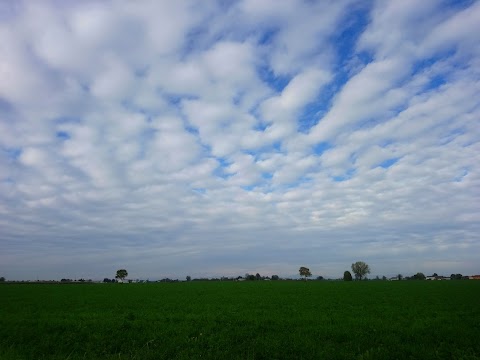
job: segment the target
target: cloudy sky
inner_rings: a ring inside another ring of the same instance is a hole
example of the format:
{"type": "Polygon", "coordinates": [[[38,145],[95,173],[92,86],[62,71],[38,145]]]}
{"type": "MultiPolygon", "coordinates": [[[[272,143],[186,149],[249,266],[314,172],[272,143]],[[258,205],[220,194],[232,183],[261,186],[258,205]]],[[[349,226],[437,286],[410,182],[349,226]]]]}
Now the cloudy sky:
{"type": "Polygon", "coordinates": [[[200,1],[25,1],[0,1],[0,275],[9,279],[112,278],[118,268],[126,268],[132,278],[238,275],[249,273],[296,275],[300,266],[308,266],[315,276],[338,278],[358,259],[370,264],[373,276],[417,273],[480,273],[480,169],[480,1],[292,1],[288,0],[200,1]]]}

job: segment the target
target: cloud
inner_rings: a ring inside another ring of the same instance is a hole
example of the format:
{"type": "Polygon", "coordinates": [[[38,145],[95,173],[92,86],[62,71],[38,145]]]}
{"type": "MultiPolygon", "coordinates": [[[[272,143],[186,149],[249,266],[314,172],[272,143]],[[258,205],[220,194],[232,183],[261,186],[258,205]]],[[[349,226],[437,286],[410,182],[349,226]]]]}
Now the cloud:
{"type": "Polygon", "coordinates": [[[432,1],[377,2],[360,6],[348,1],[322,2],[286,1],[274,3],[245,0],[233,3],[211,2],[200,6],[194,1],[126,3],[88,1],[83,3],[23,2],[3,6],[0,15],[0,190],[0,273],[9,279],[81,277],[102,278],[125,266],[135,278],[235,275],[256,272],[294,276],[299,266],[308,265],[315,274],[337,278],[356,260],[367,261],[375,274],[391,276],[400,272],[477,273],[479,220],[478,169],[480,69],[478,59],[479,3],[444,4],[432,1]]]}

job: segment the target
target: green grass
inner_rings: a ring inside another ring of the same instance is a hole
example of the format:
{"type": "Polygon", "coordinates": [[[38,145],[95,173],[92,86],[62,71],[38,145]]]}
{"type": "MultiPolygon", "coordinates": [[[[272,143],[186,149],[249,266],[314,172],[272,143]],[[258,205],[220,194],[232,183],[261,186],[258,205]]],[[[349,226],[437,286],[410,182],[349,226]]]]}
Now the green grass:
{"type": "Polygon", "coordinates": [[[456,281],[434,282],[423,281],[383,282],[205,282],[146,284],[72,284],[65,285],[41,284],[5,284],[0,286],[0,359],[361,359],[480,359],[480,281],[456,281]]]}

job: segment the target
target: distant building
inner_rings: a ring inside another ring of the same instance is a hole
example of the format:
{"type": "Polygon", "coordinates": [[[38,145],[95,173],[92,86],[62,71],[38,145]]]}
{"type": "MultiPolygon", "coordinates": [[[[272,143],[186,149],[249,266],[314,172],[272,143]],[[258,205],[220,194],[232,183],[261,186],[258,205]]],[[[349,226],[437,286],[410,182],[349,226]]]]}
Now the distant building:
{"type": "Polygon", "coordinates": [[[424,279],[429,280],[450,280],[450,277],[441,276],[437,275],[431,275],[433,276],[428,276],[424,279]]]}
{"type": "Polygon", "coordinates": [[[473,275],[471,276],[467,277],[471,280],[480,280],[480,275],[473,275]]]}

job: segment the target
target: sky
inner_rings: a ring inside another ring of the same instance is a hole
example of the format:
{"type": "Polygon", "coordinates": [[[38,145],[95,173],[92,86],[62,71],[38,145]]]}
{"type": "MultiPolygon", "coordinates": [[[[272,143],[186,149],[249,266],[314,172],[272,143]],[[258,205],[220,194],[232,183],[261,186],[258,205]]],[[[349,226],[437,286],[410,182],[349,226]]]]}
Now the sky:
{"type": "Polygon", "coordinates": [[[480,1],[296,1],[292,0],[194,1],[27,1],[5,0],[0,2],[0,275],[10,280],[114,277],[117,269],[126,268],[131,279],[237,276],[257,272],[263,275],[297,276],[300,265],[309,267],[314,277],[339,278],[355,261],[365,261],[371,268],[370,277],[416,274],[480,274],[480,42],[480,1]]]}

